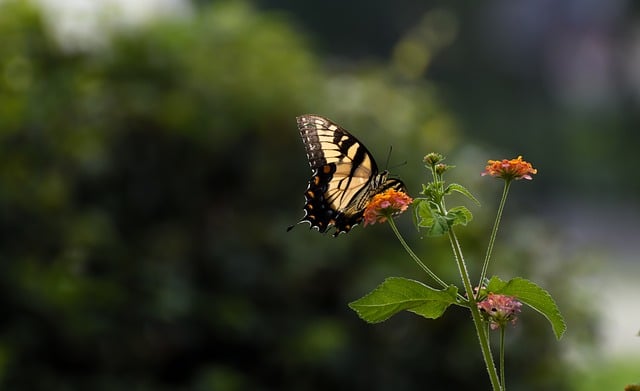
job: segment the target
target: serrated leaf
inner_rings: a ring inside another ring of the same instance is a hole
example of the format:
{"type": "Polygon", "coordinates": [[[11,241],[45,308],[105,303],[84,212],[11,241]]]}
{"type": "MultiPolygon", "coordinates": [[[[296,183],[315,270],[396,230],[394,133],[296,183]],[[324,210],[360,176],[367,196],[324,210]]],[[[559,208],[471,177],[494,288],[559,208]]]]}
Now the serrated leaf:
{"type": "Polygon", "coordinates": [[[441,189],[444,183],[440,181],[429,182],[427,185],[423,185],[423,189],[421,193],[426,196],[427,199],[439,202],[442,196],[441,189]]]}
{"type": "Polygon", "coordinates": [[[445,194],[449,194],[453,192],[457,192],[463,195],[472,201],[478,206],[480,206],[481,205],[479,201],[472,195],[470,191],[463,186],[459,184],[455,183],[451,183],[453,184],[448,185],[446,189],[445,190],[445,194]]]}
{"type": "Polygon", "coordinates": [[[426,228],[426,232],[427,236],[440,236],[446,233],[449,228],[449,219],[441,214],[438,209],[438,206],[432,202],[426,199],[421,199],[415,206],[417,226],[422,228],[426,228]]]}
{"type": "Polygon", "coordinates": [[[447,215],[453,216],[453,220],[451,222],[452,225],[465,225],[473,219],[473,215],[466,207],[462,206],[458,206],[450,209],[447,215]]]}
{"type": "Polygon", "coordinates": [[[415,201],[414,202],[415,213],[417,221],[417,226],[424,227],[429,226],[431,218],[431,212],[429,208],[429,200],[422,198],[415,201]]]}
{"type": "Polygon", "coordinates": [[[520,277],[514,278],[507,282],[503,281],[498,277],[494,275],[489,282],[487,289],[490,292],[516,297],[517,299],[526,304],[547,318],[551,325],[557,339],[560,339],[566,330],[566,324],[554,300],[548,292],[536,284],[530,281],[520,277]]]}
{"type": "Polygon", "coordinates": [[[456,303],[457,288],[453,285],[443,290],[437,290],[417,281],[399,277],[389,277],[374,290],[365,296],[348,305],[364,320],[370,323],[379,323],[400,312],[406,310],[429,319],[439,318],[450,304],[456,303]]]}
{"type": "Polygon", "coordinates": [[[438,213],[433,215],[433,217],[427,230],[427,236],[434,237],[443,235],[448,232],[450,227],[449,220],[445,217],[438,213]]]}

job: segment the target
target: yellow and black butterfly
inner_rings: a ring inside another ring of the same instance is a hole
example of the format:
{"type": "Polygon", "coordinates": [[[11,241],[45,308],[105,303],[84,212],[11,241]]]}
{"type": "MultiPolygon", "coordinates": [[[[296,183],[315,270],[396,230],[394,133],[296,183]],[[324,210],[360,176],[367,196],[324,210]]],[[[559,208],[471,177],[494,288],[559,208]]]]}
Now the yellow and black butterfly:
{"type": "MultiPolygon", "coordinates": [[[[298,224],[305,222],[322,233],[334,225],[335,229],[333,236],[349,231],[363,220],[363,211],[374,195],[391,188],[406,193],[406,188],[400,180],[388,177],[387,170],[379,173],[374,159],[366,147],[347,131],[327,118],[316,115],[307,114],[297,117],[298,128],[305,147],[312,174],[305,195],[306,202],[304,208],[305,215],[298,224]]],[[[295,226],[290,226],[289,231],[295,226]]]]}

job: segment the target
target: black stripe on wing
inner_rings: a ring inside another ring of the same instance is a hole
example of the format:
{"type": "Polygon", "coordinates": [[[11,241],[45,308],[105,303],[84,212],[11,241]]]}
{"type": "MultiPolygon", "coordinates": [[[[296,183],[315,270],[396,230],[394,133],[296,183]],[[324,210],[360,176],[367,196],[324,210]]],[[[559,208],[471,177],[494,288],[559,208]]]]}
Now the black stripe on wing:
{"type": "Polygon", "coordinates": [[[326,164],[331,163],[341,164],[350,161],[356,168],[366,161],[364,160],[369,160],[368,164],[371,170],[371,176],[376,175],[378,171],[376,164],[367,148],[345,129],[328,119],[317,115],[301,115],[297,119],[298,128],[305,147],[309,163],[312,169],[319,168],[326,164]]]}

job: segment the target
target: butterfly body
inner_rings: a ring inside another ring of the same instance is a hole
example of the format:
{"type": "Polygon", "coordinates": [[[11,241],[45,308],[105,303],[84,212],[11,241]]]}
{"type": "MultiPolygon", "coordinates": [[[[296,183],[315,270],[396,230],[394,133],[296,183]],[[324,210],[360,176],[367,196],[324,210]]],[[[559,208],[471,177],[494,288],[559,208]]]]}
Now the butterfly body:
{"type": "Polygon", "coordinates": [[[296,118],[312,172],[305,195],[306,202],[304,207],[305,215],[299,223],[306,222],[323,233],[333,226],[335,230],[334,237],[343,232],[347,232],[354,226],[362,221],[365,208],[373,196],[391,188],[406,192],[404,185],[399,179],[389,178],[386,171],[379,173],[374,159],[365,146],[347,131],[327,118],[315,115],[303,115],[296,118]]]}

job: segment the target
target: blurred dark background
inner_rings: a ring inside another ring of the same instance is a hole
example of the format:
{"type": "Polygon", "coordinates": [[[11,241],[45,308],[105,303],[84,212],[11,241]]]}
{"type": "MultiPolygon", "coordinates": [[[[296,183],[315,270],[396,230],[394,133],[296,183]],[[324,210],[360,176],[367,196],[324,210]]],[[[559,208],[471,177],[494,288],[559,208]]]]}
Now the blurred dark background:
{"type": "MultiPolygon", "coordinates": [[[[637,3],[627,1],[411,1],[354,3],[288,0],[165,2],[156,16],[134,24],[114,5],[67,17],[54,2],[0,1],[0,289],[3,311],[0,321],[0,388],[10,390],[410,390],[489,389],[489,385],[468,313],[455,307],[435,322],[404,313],[376,326],[364,323],[346,306],[392,275],[426,280],[385,226],[360,227],[336,239],[300,227],[287,234],[284,229],[302,216],[303,194],[310,173],[294,117],[309,112],[329,116],[363,140],[383,167],[391,145],[391,170],[405,181],[414,197],[425,180],[421,159],[429,151],[443,152],[456,167],[449,179],[465,184],[483,203],[481,209],[469,204],[476,219],[460,232],[471,269],[477,275],[501,189],[499,181],[479,176],[487,160],[522,156],[540,170],[533,181],[513,185],[491,271],[506,279],[520,274],[547,288],[556,299],[569,325],[564,340],[557,342],[544,318],[528,310],[508,335],[507,378],[512,390],[604,390],[588,377],[620,358],[640,369],[640,339],[625,332],[640,329],[637,307],[639,158],[640,38],[637,3]]],[[[410,243],[444,279],[459,281],[446,240],[421,238],[406,215],[398,220],[410,243]]],[[[640,379],[607,371],[605,380],[619,388],[640,379]]]]}

